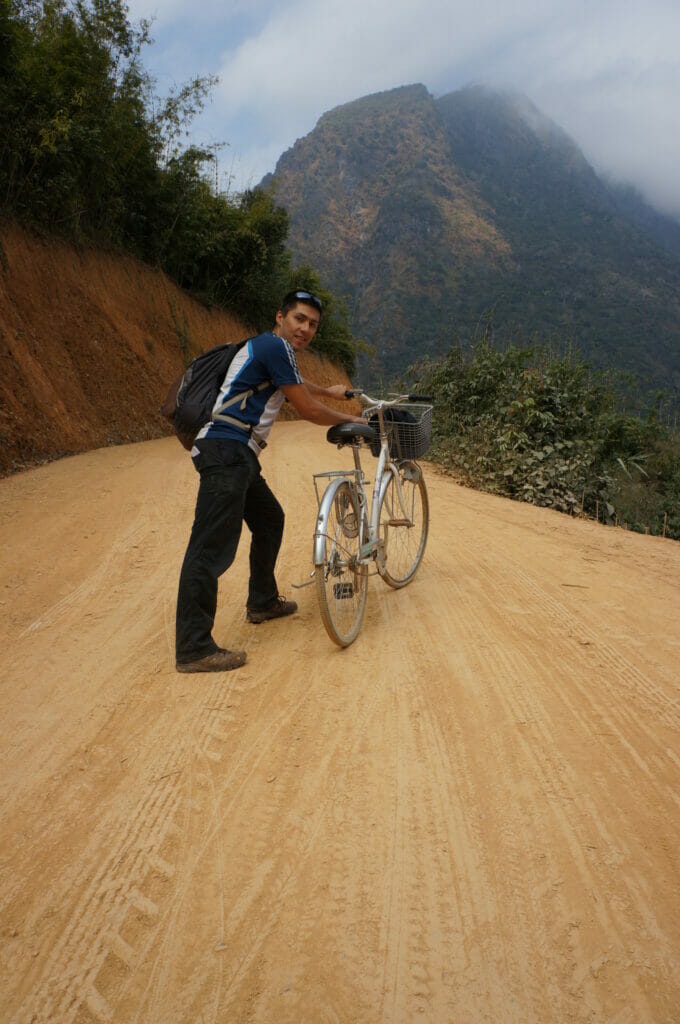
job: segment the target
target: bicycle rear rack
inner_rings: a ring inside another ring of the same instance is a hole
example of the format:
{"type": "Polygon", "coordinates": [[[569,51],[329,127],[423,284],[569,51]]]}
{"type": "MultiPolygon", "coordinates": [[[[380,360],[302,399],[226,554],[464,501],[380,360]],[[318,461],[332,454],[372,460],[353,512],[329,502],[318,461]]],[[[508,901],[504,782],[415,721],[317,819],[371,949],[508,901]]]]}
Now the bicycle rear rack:
{"type": "Polygon", "coordinates": [[[318,479],[331,479],[341,477],[348,478],[353,477],[357,486],[362,480],[365,487],[371,483],[364,475],[363,470],[353,469],[346,469],[342,470],[320,472],[313,475],[313,479],[318,509],[320,506],[323,494],[319,491],[318,479]]]}

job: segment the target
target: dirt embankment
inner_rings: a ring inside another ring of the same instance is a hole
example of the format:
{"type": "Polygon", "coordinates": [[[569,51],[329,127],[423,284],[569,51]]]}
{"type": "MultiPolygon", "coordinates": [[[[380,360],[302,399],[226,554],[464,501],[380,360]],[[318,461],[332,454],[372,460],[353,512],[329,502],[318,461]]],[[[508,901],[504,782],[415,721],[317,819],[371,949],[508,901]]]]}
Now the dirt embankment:
{"type": "MultiPolygon", "coordinates": [[[[169,431],[158,410],[167,386],[184,365],[184,350],[194,354],[222,341],[236,341],[251,333],[247,325],[223,310],[206,308],[178,288],[165,275],[130,258],[41,239],[10,223],[0,225],[0,475],[60,456],[118,443],[156,438],[169,431]]],[[[303,375],[319,384],[347,380],[331,363],[305,352],[300,361],[303,375]]]]}

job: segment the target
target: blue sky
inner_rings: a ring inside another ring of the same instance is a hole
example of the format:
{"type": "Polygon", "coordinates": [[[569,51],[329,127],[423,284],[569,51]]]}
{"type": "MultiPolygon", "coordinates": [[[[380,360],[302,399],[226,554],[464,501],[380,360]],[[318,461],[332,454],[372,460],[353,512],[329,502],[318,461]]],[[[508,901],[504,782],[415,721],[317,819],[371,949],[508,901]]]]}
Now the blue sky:
{"type": "Polygon", "coordinates": [[[152,18],[154,45],[145,51],[144,62],[162,92],[196,75],[216,74],[220,80],[204,113],[194,122],[193,140],[202,144],[227,143],[219,153],[220,182],[236,190],[258,182],[287,148],[311,130],[325,111],[366,94],[420,81],[436,96],[473,82],[521,90],[575,139],[597,170],[637,185],[649,200],[680,219],[680,0],[589,0],[418,0],[342,0],[285,0],[276,4],[268,0],[131,0],[130,18],[152,18]]]}

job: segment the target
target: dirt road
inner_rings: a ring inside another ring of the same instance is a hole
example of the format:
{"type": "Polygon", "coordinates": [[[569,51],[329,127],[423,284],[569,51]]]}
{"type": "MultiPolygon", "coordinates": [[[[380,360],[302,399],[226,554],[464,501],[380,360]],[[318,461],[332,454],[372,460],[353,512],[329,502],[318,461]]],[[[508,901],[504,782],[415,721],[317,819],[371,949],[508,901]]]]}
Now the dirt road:
{"type": "MultiPolygon", "coordinates": [[[[426,557],[413,585],[397,592],[372,577],[364,630],[351,649],[335,649],[322,628],[313,588],[297,591],[301,609],[293,619],[255,627],[245,622],[246,546],[222,586],[216,638],[249,651],[247,667],[231,674],[202,677],[174,673],[173,637],[176,579],[190,525],[197,478],[176,440],[166,440],[84,454],[0,482],[1,876],[0,1020],[14,1024],[107,1022],[154,1024],[328,1022],[369,1024],[513,1022],[678,1022],[680,1013],[680,545],[598,526],[466,490],[428,470],[433,519],[426,557]]],[[[315,505],[310,473],[343,460],[310,424],[281,423],[264,458],[266,476],[288,511],[278,575],[284,593],[309,573],[315,505]]]]}

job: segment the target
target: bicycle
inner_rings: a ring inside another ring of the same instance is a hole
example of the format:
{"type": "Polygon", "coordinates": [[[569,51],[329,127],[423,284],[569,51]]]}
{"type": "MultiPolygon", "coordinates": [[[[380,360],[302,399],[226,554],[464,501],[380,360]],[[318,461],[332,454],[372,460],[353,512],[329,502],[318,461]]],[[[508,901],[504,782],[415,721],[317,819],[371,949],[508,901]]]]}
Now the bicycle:
{"type": "Polygon", "coordinates": [[[365,612],[370,564],[375,563],[377,572],[390,587],[402,588],[412,581],[424,554],[429,526],[429,502],[422,471],[416,460],[428,450],[431,436],[432,405],[423,396],[403,395],[387,400],[373,399],[358,389],[345,394],[359,399],[369,420],[365,423],[344,423],[333,426],[327,431],[327,440],[340,448],[349,444],[353,451],[354,469],[322,472],[313,475],[318,507],[313,549],[314,575],[322,620],[331,639],[341,647],[349,646],[357,637],[365,612]],[[363,441],[378,458],[369,511],[366,491],[367,481],[359,459],[363,441]],[[321,498],[319,481],[326,478],[330,479],[321,498]]]}

